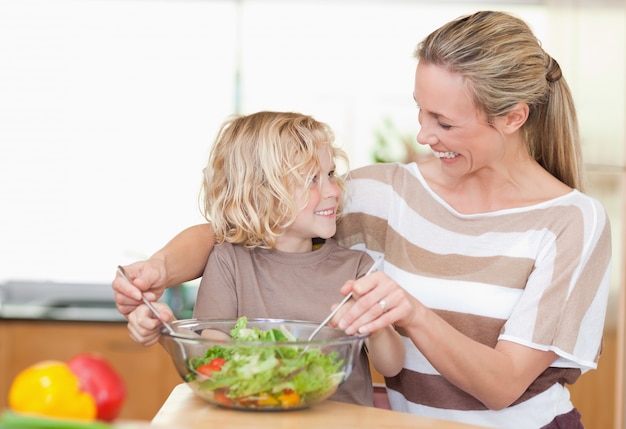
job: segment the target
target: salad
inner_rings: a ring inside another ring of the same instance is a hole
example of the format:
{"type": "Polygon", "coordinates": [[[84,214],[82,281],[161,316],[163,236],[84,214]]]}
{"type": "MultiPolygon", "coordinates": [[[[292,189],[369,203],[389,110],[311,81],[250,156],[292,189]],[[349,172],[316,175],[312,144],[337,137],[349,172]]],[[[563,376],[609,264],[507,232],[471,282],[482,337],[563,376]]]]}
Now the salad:
{"type": "Polygon", "coordinates": [[[325,353],[318,348],[287,344],[299,340],[282,325],[277,329],[264,330],[257,328],[247,328],[247,317],[240,317],[230,333],[232,340],[238,344],[216,345],[208,349],[202,357],[191,358],[188,365],[195,372],[189,375],[190,382],[199,383],[195,386],[215,402],[226,407],[266,409],[286,409],[302,407],[323,397],[330,396],[343,380],[345,373],[340,370],[342,363],[336,352],[325,353]],[[258,342],[279,342],[283,344],[273,346],[262,346],[258,342]],[[244,342],[256,342],[248,346],[244,342]]]}

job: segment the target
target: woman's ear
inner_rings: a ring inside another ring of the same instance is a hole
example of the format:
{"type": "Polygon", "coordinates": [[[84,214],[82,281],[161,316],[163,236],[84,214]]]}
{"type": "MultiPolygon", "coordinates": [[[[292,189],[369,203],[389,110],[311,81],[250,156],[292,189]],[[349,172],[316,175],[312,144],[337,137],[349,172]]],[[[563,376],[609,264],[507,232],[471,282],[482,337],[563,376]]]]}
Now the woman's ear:
{"type": "Polygon", "coordinates": [[[528,118],[529,114],[529,108],[527,104],[523,102],[519,102],[506,115],[504,124],[505,130],[502,130],[506,133],[511,133],[516,131],[523,126],[528,118]]]}

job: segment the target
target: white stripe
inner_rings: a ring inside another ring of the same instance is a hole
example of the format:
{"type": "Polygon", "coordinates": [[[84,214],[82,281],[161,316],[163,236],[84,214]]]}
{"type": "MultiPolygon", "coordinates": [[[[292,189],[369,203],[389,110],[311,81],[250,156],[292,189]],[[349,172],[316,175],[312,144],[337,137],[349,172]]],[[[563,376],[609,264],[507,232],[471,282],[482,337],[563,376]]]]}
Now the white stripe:
{"type": "Polygon", "coordinates": [[[432,375],[439,375],[438,371],[436,370],[414,344],[410,338],[406,337],[402,337],[403,343],[406,351],[405,360],[403,367],[409,370],[420,373],[432,375]]]}
{"type": "Polygon", "coordinates": [[[572,354],[568,353],[557,347],[551,346],[547,346],[529,341],[519,337],[508,335],[500,335],[497,339],[513,342],[531,348],[544,351],[552,351],[558,355],[558,357],[555,361],[551,363],[550,367],[567,368],[579,368],[583,373],[590,369],[598,368],[596,362],[581,359],[572,354]]]}
{"type": "Polygon", "coordinates": [[[475,282],[469,282],[413,275],[385,261],[384,272],[393,279],[409,293],[429,308],[466,313],[474,315],[503,319],[507,319],[515,307],[524,290],[475,282]]]}

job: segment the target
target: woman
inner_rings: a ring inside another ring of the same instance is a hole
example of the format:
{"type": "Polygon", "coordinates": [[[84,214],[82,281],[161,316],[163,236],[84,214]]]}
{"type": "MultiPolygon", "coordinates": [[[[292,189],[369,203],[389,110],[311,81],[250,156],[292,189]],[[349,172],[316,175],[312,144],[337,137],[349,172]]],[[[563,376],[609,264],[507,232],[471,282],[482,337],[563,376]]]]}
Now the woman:
{"type": "MultiPolygon", "coordinates": [[[[392,409],[497,428],[581,428],[580,416],[570,401],[565,383],[573,383],[582,373],[597,366],[608,294],[611,244],[608,217],[598,202],[582,193],[582,166],[576,116],[571,94],[557,62],[548,55],[524,22],[506,13],[483,11],[452,21],[430,34],[417,48],[414,94],[421,126],[417,141],[432,148],[435,158],[416,164],[371,165],[352,172],[348,184],[349,201],[336,235],[342,245],[385,255],[384,271],[345,284],[342,293],[354,292],[355,302],[334,321],[349,334],[358,331],[373,332],[392,322],[404,337],[406,356],[404,368],[397,376],[386,379],[392,409]]],[[[164,287],[199,275],[212,245],[209,226],[198,226],[183,232],[148,261],[131,265],[141,288],[160,294],[164,287]]],[[[125,314],[138,303],[139,291],[116,279],[114,285],[119,310],[125,314]]]]}

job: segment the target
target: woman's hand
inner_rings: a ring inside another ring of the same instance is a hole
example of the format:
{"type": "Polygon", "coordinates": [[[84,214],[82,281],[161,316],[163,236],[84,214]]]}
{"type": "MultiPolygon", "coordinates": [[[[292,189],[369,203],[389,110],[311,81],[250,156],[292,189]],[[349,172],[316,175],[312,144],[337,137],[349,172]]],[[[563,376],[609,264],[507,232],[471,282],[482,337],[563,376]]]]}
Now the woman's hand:
{"type": "Polygon", "coordinates": [[[161,318],[159,320],[146,305],[142,304],[136,307],[127,317],[128,321],[127,325],[132,339],[136,342],[145,346],[150,346],[158,342],[160,335],[160,330],[162,322],[169,322],[175,319],[173,312],[166,304],[159,302],[153,302],[154,307],[157,309],[161,318]]]}
{"type": "Polygon", "coordinates": [[[387,377],[392,377],[398,374],[403,367],[405,356],[405,351],[401,336],[392,325],[402,319],[407,319],[411,309],[412,299],[394,282],[381,272],[375,272],[356,280],[347,281],[340,291],[345,295],[352,292],[352,299],[348,300],[328,324],[344,330],[348,336],[358,332],[371,334],[366,340],[370,361],[378,372],[387,377]]]}
{"type": "Polygon", "coordinates": [[[214,234],[209,224],[200,224],[187,228],[181,232],[146,261],[140,261],[123,267],[132,285],[117,273],[112,283],[117,308],[119,312],[127,318],[129,314],[142,304],[142,293],[151,301],[157,300],[163,293],[165,288],[198,278],[202,275],[206,262],[215,242],[214,234]]]}
{"type": "Polygon", "coordinates": [[[336,325],[350,335],[357,333],[372,333],[392,324],[399,326],[404,326],[412,323],[417,303],[415,299],[411,296],[395,282],[382,272],[375,272],[356,280],[349,280],[341,289],[341,293],[346,294],[352,291],[354,299],[346,309],[339,314],[340,319],[336,325]]]}
{"type": "Polygon", "coordinates": [[[146,298],[152,301],[158,300],[166,288],[166,269],[164,264],[161,259],[152,258],[146,261],[139,261],[123,267],[129,280],[133,283],[130,283],[117,272],[112,284],[114,292],[114,297],[118,311],[128,319],[129,314],[142,304],[142,294],[145,294],[146,298]]]}

